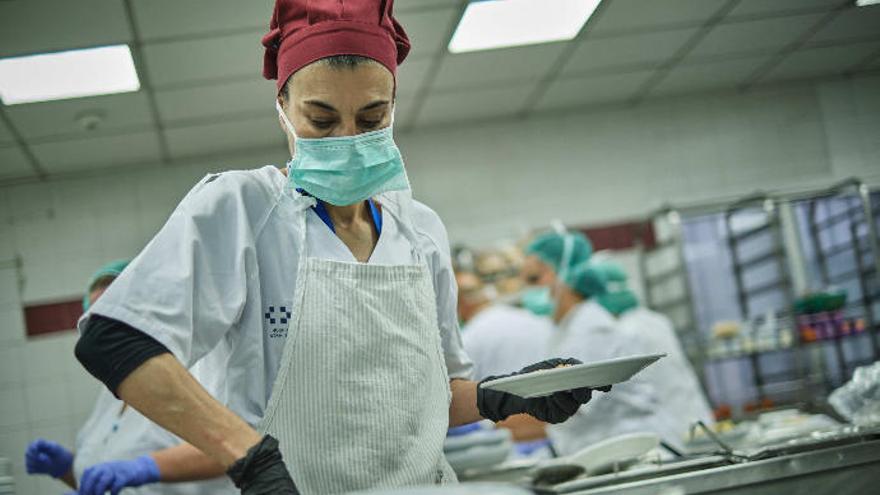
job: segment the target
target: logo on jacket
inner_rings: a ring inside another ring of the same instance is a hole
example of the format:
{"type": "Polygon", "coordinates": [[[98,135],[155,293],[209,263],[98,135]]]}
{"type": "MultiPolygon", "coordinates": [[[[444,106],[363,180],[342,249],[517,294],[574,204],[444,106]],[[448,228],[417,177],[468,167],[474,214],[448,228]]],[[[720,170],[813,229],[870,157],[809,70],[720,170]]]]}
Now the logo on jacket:
{"type": "Polygon", "coordinates": [[[267,311],[264,314],[264,324],[267,330],[269,338],[286,338],[288,326],[291,316],[290,306],[269,306],[267,311]]]}

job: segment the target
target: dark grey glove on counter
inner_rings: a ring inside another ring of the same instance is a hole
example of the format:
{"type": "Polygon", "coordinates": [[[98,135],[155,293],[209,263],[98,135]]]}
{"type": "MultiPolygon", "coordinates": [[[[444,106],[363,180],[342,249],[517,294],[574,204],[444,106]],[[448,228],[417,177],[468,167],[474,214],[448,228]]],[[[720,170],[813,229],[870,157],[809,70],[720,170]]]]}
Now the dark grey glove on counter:
{"type": "Polygon", "coordinates": [[[227,474],[241,491],[242,495],[300,495],[283,461],[281,453],[278,447],[278,441],[267,434],[258,444],[250,448],[244,458],[238,460],[227,470],[227,474]]]}
{"type": "MultiPolygon", "coordinates": [[[[580,407],[591,399],[593,388],[581,388],[554,393],[550,396],[525,399],[509,393],[481,388],[478,383],[477,392],[477,406],[482,416],[495,422],[501,421],[512,415],[524,413],[548,423],[554,424],[563,422],[575,414],[580,407]]],[[[583,364],[579,360],[570,358],[566,359],[554,358],[534,364],[524,368],[518,372],[506,375],[487,377],[479,383],[505,377],[528,373],[536,371],[553,369],[563,365],[570,365],[583,364]]],[[[598,389],[604,391],[611,390],[609,386],[598,389]]]]}

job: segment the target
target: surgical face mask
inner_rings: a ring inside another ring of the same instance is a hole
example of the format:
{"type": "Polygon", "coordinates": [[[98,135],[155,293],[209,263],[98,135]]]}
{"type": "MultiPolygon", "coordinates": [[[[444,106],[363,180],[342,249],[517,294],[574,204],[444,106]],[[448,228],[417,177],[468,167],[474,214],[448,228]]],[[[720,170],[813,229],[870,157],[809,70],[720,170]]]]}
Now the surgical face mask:
{"type": "Polygon", "coordinates": [[[337,206],[344,206],[361,202],[383,192],[410,189],[400,152],[393,140],[393,124],[383,129],[352,136],[319,138],[302,138],[297,136],[295,130],[277,102],[276,107],[286,127],[295,139],[295,151],[292,159],[288,164],[288,174],[291,182],[318,199],[337,206]]]}
{"type": "Polygon", "coordinates": [[[537,316],[552,316],[555,310],[556,301],[551,297],[551,287],[533,287],[522,292],[521,301],[523,307],[537,316]]]}
{"type": "MultiPolygon", "coordinates": [[[[523,292],[521,299],[522,306],[537,316],[552,316],[558,304],[553,295],[552,287],[534,287],[523,292]]],[[[569,270],[569,266],[573,250],[574,238],[570,235],[565,235],[562,256],[560,263],[560,271],[556,276],[555,286],[561,284],[565,279],[569,270]]]]}

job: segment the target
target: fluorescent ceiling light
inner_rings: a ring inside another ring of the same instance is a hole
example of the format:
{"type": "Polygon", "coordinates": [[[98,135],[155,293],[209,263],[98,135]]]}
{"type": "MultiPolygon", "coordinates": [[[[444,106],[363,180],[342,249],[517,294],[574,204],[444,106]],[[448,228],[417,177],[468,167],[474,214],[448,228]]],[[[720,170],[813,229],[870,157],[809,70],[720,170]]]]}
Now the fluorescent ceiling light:
{"type": "Polygon", "coordinates": [[[878,4],[880,4],[880,0],[856,0],[856,5],[860,7],[878,4]]]}
{"type": "Polygon", "coordinates": [[[469,3],[448,47],[450,52],[457,53],[568,40],[574,38],[596,9],[601,0],[480,0],[469,3]]]}
{"type": "Polygon", "coordinates": [[[7,105],[137,91],[140,85],[129,47],[125,44],[101,47],[66,51],[0,59],[0,99],[7,105]]]}

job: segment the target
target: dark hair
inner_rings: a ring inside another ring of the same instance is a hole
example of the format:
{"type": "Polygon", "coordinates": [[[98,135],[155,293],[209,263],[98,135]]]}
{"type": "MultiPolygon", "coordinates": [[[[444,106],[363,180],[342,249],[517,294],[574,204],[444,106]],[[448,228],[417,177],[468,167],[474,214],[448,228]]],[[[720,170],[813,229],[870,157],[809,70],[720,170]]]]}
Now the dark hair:
{"type": "MultiPolygon", "coordinates": [[[[377,63],[373,59],[358,55],[336,55],[320,59],[312,63],[324,64],[336,70],[347,69],[352,69],[367,63],[377,63]]],[[[285,100],[289,98],[289,92],[288,87],[291,79],[288,80],[281,89],[281,95],[285,100]]]]}

